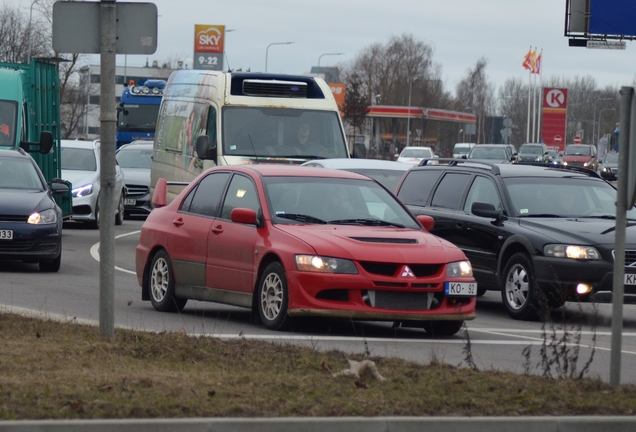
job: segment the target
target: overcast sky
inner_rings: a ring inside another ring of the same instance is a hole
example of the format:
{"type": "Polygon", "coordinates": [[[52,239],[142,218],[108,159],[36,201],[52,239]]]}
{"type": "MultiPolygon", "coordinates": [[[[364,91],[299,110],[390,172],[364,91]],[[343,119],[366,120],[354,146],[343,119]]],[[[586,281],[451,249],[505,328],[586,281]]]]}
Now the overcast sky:
{"type": "MultiPolygon", "coordinates": [[[[298,74],[308,72],[324,53],[345,53],[337,56],[322,56],[320,66],[336,66],[349,63],[365,48],[376,43],[384,44],[393,36],[407,34],[434,47],[433,60],[440,65],[446,90],[454,91],[458,82],[481,56],[488,60],[487,73],[492,84],[499,86],[509,77],[528,78],[528,73],[520,64],[531,46],[543,51],[543,77],[558,77],[593,76],[601,87],[607,85],[619,86],[633,85],[636,72],[635,43],[627,42],[627,50],[590,49],[569,47],[564,33],[565,0],[443,0],[323,0],[319,1],[289,0],[154,0],[158,10],[158,50],[151,56],[128,55],[126,61],[129,66],[144,66],[146,59],[162,61],[182,57],[191,68],[194,45],[194,24],[224,25],[233,31],[226,34],[226,67],[264,71],[267,46],[272,43],[294,41],[292,45],[272,45],[268,51],[268,72],[298,74]]],[[[12,0],[13,4],[21,4],[27,14],[32,0],[12,0]]],[[[125,58],[117,55],[117,63],[123,65],[125,58]]],[[[96,55],[91,63],[97,63],[100,58],[96,55]]]]}

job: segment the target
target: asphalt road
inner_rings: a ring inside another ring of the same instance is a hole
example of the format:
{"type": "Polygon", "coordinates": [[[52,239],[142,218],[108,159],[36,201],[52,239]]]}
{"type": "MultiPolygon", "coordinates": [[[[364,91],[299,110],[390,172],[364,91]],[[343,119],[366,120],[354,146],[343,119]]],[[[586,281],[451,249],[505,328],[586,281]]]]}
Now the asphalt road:
{"type": "MultiPolygon", "coordinates": [[[[393,328],[392,324],[372,322],[355,323],[344,320],[303,320],[290,332],[273,332],[251,322],[249,310],[212,303],[190,301],[181,314],[156,313],[149,302],[142,302],[134,270],[134,254],[143,220],[126,220],[123,225],[116,227],[115,318],[116,326],[149,331],[182,331],[224,338],[248,338],[306,345],[321,349],[337,349],[356,354],[369,354],[373,356],[395,356],[424,363],[436,360],[450,364],[467,366],[471,361],[480,370],[492,369],[542,374],[540,350],[544,343],[549,345],[553,337],[562,338],[564,323],[571,342],[580,334],[580,344],[568,345],[569,351],[576,361],[569,363],[579,370],[594,356],[587,375],[609,381],[612,305],[570,304],[552,314],[553,323],[523,322],[510,319],[504,309],[499,294],[491,292],[478,299],[478,318],[467,323],[467,330],[447,339],[434,339],[419,328],[393,328]]],[[[69,223],[64,227],[62,268],[58,274],[41,273],[36,264],[0,263],[0,304],[10,310],[27,310],[72,320],[99,322],[99,232],[69,223]]],[[[636,306],[625,305],[621,363],[621,383],[636,383],[636,306]]],[[[560,373],[552,369],[553,377],[560,373]]]]}

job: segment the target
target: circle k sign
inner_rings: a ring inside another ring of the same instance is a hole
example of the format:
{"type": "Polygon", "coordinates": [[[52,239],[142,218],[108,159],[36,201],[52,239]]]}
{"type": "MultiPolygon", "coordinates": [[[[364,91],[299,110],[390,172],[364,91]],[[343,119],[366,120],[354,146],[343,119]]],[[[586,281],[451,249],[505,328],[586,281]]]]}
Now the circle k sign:
{"type": "Polygon", "coordinates": [[[565,109],[567,100],[567,90],[565,89],[552,88],[545,92],[544,107],[565,109]]]}

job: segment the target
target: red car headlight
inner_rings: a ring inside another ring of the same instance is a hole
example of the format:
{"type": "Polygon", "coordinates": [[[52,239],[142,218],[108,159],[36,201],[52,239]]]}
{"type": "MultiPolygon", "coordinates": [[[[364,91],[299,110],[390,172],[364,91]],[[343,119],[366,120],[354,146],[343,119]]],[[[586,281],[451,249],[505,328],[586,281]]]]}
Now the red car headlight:
{"type": "Polygon", "coordinates": [[[296,267],[300,271],[342,274],[358,274],[358,270],[353,262],[349,260],[329,257],[324,257],[312,255],[295,255],[296,267]]]}

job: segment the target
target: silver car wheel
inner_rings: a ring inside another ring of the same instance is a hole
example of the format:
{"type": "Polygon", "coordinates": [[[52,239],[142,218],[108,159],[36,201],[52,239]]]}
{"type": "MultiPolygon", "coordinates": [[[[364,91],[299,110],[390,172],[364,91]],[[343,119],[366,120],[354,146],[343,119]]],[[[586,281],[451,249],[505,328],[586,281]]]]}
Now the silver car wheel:
{"type": "Polygon", "coordinates": [[[165,259],[159,258],[154,264],[153,268],[151,269],[150,288],[151,294],[154,300],[159,303],[163,301],[168,291],[169,283],[169,269],[168,264],[165,259]]]}
{"type": "Polygon", "coordinates": [[[528,274],[525,268],[519,264],[514,264],[509,270],[505,282],[505,290],[507,302],[512,309],[517,310],[521,309],[527,303],[530,286],[528,274]]]}
{"type": "Polygon", "coordinates": [[[261,292],[261,309],[263,313],[268,320],[275,320],[281,312],[283,301],[283,297],[284,293],[282,280],[280,278],[275,272],[271,272],[263,282],[263,286],[261,292]]]}

